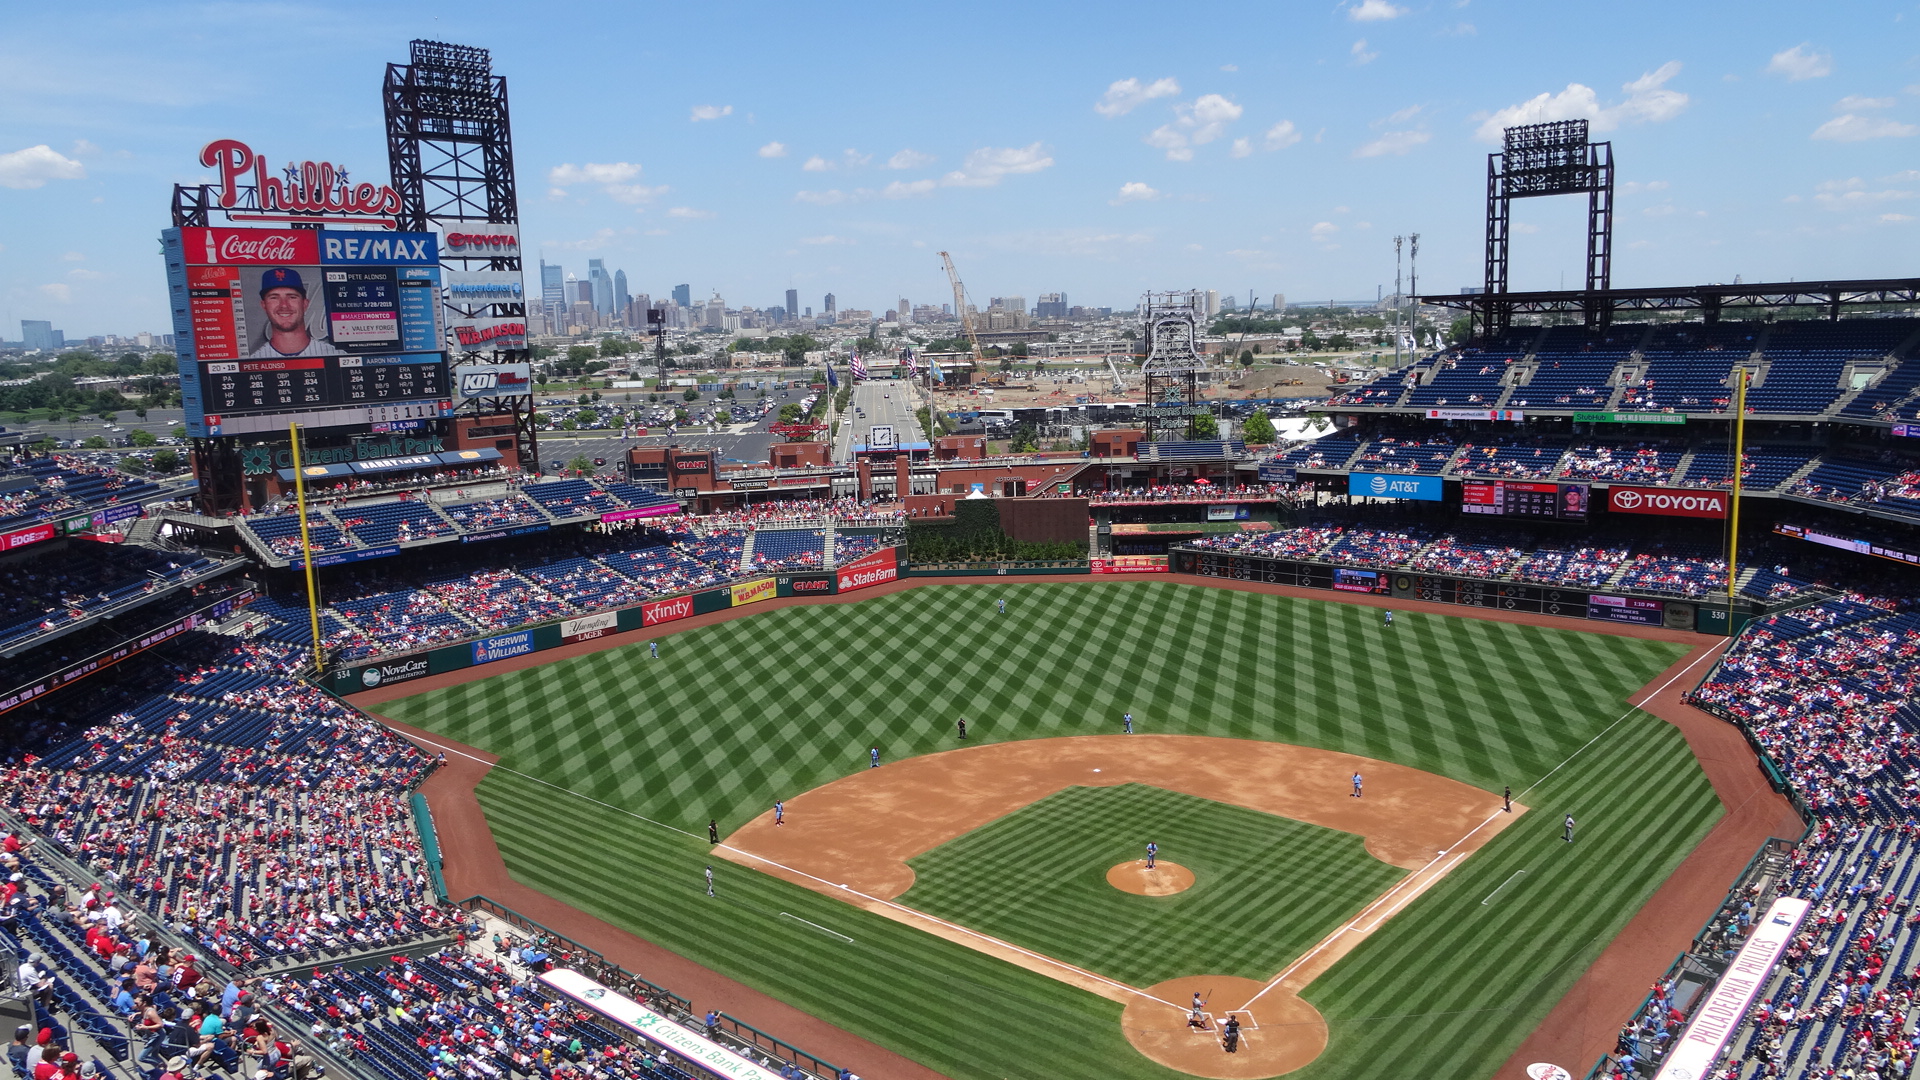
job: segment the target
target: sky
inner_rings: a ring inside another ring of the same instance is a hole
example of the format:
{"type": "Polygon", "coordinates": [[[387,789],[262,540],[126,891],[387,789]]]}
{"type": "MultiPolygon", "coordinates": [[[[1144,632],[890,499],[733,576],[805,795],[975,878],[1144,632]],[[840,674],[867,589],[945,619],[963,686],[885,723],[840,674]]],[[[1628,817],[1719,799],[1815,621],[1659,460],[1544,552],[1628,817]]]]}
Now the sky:
{"type": "MultiPolygon", "coordinates": [[[[271,161],[330,160],[366,180],[386,177],[380,79],[417,36],[485,47],[508,84],[528,277],[540,256],[584,277],[589,257],[626,271],[631,292],[663,297],[678,283],[737,307],[778,305],[789,287],[817,311],[830,291],[843,309],[951,301],[938,252],[951,251],[972,301],[1064,291],[1070,304],[1131,308],[1143,291],[1208,287],[1241,298],[1352,299],[1394,289],[1394,235],[1419,233],[1420,291],[1449,293],[1482,280],[1486,158],[1503,124],[1584,117],[1613,147],[1619,177],[1613,283],[1621,287],[1914,274],[1920,208],[1920,3],[1506,3],[1489,0],[1357,0],[1196,8],[1163,4],[489,4],[153,3],[10,5],[0,14],[0,336],[18,341],[20,319],[49,319],[70,336],[171,330],[158,245],[173,184],[209,181],[197,153],[211,139],[240,138],[271,161]]],[[[1584,200],[1576,196],[1516,203],[1510,288],[1578,287],[1584,268],[1584,200]]]]}

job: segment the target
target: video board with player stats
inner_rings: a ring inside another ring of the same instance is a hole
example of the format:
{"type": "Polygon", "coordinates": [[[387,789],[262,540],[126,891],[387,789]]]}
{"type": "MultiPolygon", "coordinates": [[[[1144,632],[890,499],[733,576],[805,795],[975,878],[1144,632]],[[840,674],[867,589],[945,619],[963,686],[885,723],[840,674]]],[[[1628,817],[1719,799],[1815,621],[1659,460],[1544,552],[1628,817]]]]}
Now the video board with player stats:
{"type": "Polygon", "coordinates": [[[163,231],[188,435],[221,436],[285,430],[289,422],[315,428],[384,424],[451,416],[453,394],[444,342],[437,235],[431,233],[184,227],[163,231]]]}
{"type": "Polygon", "coordinates": [[[1468,480],[1462,482],[1462,513],[1485,514],[1513,517],[1579,521],[1587,520],[1590,486],[1586,484],[1566,484],[1512,481],[1482,481],[1468,480]]]}

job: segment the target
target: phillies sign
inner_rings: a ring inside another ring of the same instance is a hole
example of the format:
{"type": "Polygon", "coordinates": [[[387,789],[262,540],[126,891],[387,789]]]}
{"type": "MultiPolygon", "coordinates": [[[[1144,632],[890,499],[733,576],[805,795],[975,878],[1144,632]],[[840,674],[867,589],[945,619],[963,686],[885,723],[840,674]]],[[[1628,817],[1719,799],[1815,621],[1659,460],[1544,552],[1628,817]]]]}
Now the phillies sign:
{"type": "Polygon", "coordinates": [[[1715,519],[1725,519],[1728,508],[1728,492],[1708,490],[1698,491],[1613,485],[1609,490],[1609,509],[1615,512],[1715,519]]]}
{"type": "Polygon", "coordinates": [[[351,182],[347,169],[328,162],[307,161],[285,165],[281,176],[270,175],[267,159],[239,140],[223,139],[208,143],[200,152],[201,165],[219,170],[219,207],[232,212],[239,206],[241,181],[251,176],[256,194],[255,205],[230,216],[272,217],[279,215],[376,217],[390,220],[403,208],[400,194],[391,185],[351,182]]]}

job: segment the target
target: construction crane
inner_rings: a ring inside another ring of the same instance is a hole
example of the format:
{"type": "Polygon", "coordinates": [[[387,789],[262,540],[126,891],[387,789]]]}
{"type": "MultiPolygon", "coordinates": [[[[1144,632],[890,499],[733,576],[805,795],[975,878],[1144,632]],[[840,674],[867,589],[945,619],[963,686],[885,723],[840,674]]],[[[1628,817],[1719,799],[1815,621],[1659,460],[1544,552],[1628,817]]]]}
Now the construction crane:
{"type": "Polygon", "coordinates": [[[961,320],[964,331],[971,344],[973,360],[978,365],[984,361],[984,355],[967,305],[964,288],[948,252],[942,250],[939,254],[943,261],[945,272],[950,282],[954,296],[955,310],[961,320]]]}

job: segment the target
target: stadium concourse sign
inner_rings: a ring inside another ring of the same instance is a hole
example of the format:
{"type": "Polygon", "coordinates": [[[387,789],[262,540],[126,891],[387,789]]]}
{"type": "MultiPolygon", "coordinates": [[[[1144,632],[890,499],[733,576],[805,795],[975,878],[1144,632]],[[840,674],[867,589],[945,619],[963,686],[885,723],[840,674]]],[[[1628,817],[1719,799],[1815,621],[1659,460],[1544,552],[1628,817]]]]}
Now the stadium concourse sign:
{"type": "Polygon", "coordinates": [[[1615,485],[1609,488],[1609,508],[1612,512],[1713,519],[1727,518],[1729,494],[1715,490],[1685,490],[1615,485]]]}
{"type": "Polygon", "coordinates": [[[1427,419],[1458,420],[1494,420],[1518,422],[1524,420],[1525,414],[1519,410],[1476,410],[1431,408],[1426,411],[1427,419]]]}
{"type": "Polygon", "coordinates": [[[1684,1034],[1674,1043],[1655,1080],[1703,1080],[1708,1077],[1798,929],[1812,902],[1795,896],[1776,899],[1761,920],[1754,927],[1733,962],[1694,1015],[1684,1034]]]}
{"type": "Polygon", "coordinates": [[[539,975],[538,979],[579,1004],[595,1011],[702,1072],[726,1080],[779,1080],[779,1076],[734,1052],[691,1031],[592,979],[570,969],[560,968],[539,975]]]}
{"type": "Polygon", "coordinates": [[[1443,500],[1444,482],[1440,476],[1370,473],[1349,473],[1349,496],[1400,499],[1437,502],[1443,500]]]}
{"type": "Polygon", "coordinates": [[[1623,423],[1683,425],[1687,422],[1687,415],[1680,413],[1624,413],[1601,411],[1575,411],[1572,416],[1573,423],[1623,423]]]}

